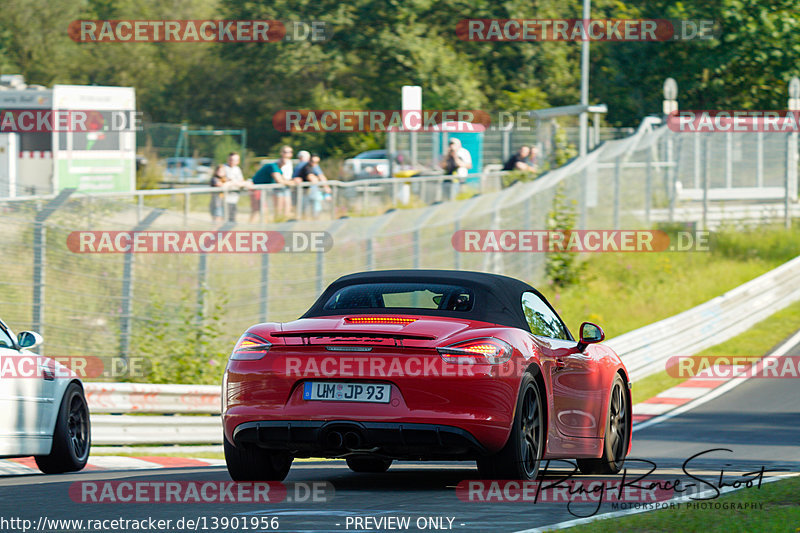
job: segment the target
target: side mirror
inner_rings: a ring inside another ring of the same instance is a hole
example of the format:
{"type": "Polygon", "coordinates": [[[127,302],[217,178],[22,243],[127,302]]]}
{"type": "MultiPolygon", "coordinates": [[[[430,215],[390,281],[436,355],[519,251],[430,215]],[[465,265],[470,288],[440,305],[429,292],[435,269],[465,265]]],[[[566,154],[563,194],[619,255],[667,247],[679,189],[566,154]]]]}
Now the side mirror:
{"type": "Polygon", "coordinates": [[[580,340],[577,347],[580,352],[583,352],[589,344],[598,343],[604,340],[605,336],[603,330],[598,326],[592,323],[584,322],[580,328],[580,340]]]}
{"type": "Polygon", "coordinates": [[[27,331],[23,331],[18,334],[17,339],[18,344],[20,348],[31,349],[41,345],[43,342],[43,337],[39,334],[35,332],[27,331]]]}

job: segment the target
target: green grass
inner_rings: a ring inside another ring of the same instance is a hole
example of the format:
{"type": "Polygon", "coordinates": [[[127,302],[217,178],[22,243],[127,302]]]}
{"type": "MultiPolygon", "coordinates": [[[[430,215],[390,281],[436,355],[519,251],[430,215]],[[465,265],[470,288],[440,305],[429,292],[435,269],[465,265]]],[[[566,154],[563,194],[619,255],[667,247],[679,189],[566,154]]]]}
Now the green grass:
{"type": "Polygon", "coordinates": [[[647,377],[635,382],[632,387],[631,391],[632,401],[634,405],[647,400],[666,390],[683,383],[686,379],[672,377],[665,370],[656,374],[647,377]]]}
{"type": "Polygon", "coordinates": [[[711,253],[673,253],[644,254],[620,253],[598,254],[587,261],[581,283],[546,295],[567,324],[576,332],[582,321],[596,322],[604,329],[607,339],[673,315],[702,303],[762,274],[780,264],[780,261],[747,260],[743,261],[721,257],[711,253]]]}
{"type": "MultiPolygon", "coordinates": [[[[610,338],[674,315],[712,299],[777,267],[800,254],[800,227],[796,226],[790,230],[766,226],[750,230],[723,230],[713,235],[709,252],[621,253],[601,253],[588,256],[581,267],[580,283],[563,289],[540,287],[575,334],[581,322],[590,321],[599,324],[610,338]]],[[[742,356],[761,356],[800,327],[800,302],[773,315],[739,336],[697,354],[701,356],[729,355],[742,356]]],[[[638,403],[680,383],[685,379],[669,376],[666,370],[637,382],[633,389],[633,402],[638,403]]]]}
{"type": "MultiPolygon", "coordinates": [[[[759,358],[764,355],[778,344],[800,328],[800,302],[796,302],[755,325],[740,335],[698,353],[695,357],[734,356],[759,358]]],[[[683,382],[684,378],[670,376],[666,370],[636,382],[632,390],[633,402],[637,403],[648,399],[665,390],[683,382]]]]}
{"type": "Polygon", "coordinates": [[[763,508],[747,509],[698,509],[688,508],[682,505],[673,509],[666,509],[618,518],[598,521],[578,526],[567,530],[576,533],[615,533],[619,531],[648,532],[712,533],[716,532],[727,533],[734,531],[763,532],[791,532],[800,530],[800,477],[793,478],[763,485],[760,489],[743,489],[710,501],[716,503],[763,503],[763,508]]]}
{"type": "Polygon", "coordinates": [[[580,283],[561,290],[541,285],[542,290],[571,329],[576,330],[582,321],[596,321],[610,338],[679,313],[722,294],[778,266],[800,254],[800,226],[789,231],[774,227],[763,227],[749,231],[727,231],[713,235],[709,252],[619,253],[595,253],[585,261],[580,283]]]}

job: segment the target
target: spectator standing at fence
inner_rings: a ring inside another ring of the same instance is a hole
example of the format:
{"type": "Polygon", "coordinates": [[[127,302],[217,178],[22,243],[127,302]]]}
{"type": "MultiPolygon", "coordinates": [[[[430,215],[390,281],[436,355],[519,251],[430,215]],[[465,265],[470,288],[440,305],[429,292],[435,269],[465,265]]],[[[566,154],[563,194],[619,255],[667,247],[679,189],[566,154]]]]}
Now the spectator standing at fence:
{"type": "MultiPolygon", "coordinates": [[[[276,172],[280,173],[279,167],[273,163],[269,163],[265,160],[257,171],[250,180],[254,186],[261,185],[278,183],[274,175],[276,172]]],[[[251,213],[249,222],[252,224],[258,220],[262,210],[261,202],[262,194],[268,193],[259,189],[255,189],[251,191],[251,213]]]]}
{"type": "Polygon", "coordinates": [[[304,167],[308,164],[311,159],[311,153],[305,150],[302,150],[297,153],[298,159],[298,164],[294,168],[293,175],[292,173],[293,178],[302,178],[301,172],[304,167]]]}
{"type": "Polygon", "coordinates": [[[328,183],[328,179],[323,172],[320,165],[321,160],[320,156],[315,154],[316,155],[312,155],[311,164],[314,166],[315,172],[321,184],[321,186],[324,191],[325,199],[330,199],[332,193],[332,189],[328,183]]]}
{"type": "MultiPolygon", "coordinates": [[[[306,192],[299,186],[304,180],[301,174],[303,168],[307,165],[311,157],[311,153],[305,150],[301,150],[297,153],[298,163],[294,167],[292,174],[293,181],[295,186],[291,191],[291,206],[292,208],[297,205],[297,194],[303,194],[306,192]]],[[[301,212],[298,216],[302,216],[301,212]]]]}
{"type": "Polygon", "coordinates": [[[320,184],[320,187],[325,190],[326,193],[330,194],[331,190],[329,185],[327,184],[328,180],[324,174],[320,166],[321,157],[315,153],[305,165],[298,165],[299,169],[297,176],[306,182],[320,184]]]}
{"type": "MultiPolygon", "coordinates": [[[[452,138],[449,142],[448,151],[440,165],[445,171],[446,175],[462,177],[466,177],[472,167],[472,161],[470,152],[461,145],[461,141],[457,138],[452,138]]],[[[454,198],[458,191],[458,180],[443,180],[443,195],[445,199],[454,198]]]]}
{"type": "MultiPolygon", "coordinates": [[[[211,194],[210,209],[212,220],[215,224],[221,224],[224,218],[224,192],[214,192],[211,194]]],[[[210,182],[210,186],[213,187],[223,189],[227,180],[224,165],[217,165],[212,175],[210,182]]]]}
{"type": "Polygon", "coordinates": [[[312,205],[312,215],[316,218],[322,210],[322,202],[325,197],[322,191],[324,190],[328,198],[330,198],[331,191],[330,187],[327,183],[327,178],[324,174],[319,164],[321,159],[318,155],[314,154],[309,161],[300,167],[299,176],[303,181],[313,184],[309,188],[308,200],[312,205]]]}
{"type": "Polygon", "coordinates": [[[274,196],[275,202],[275,212],[277,217],[290,217],[292,211],[290,186],[294,185],[295,181],[293,177],[293,161],[292,163],[293,150],[290,146],[285,145],[281,148],[279,159],[272,163],[272,175],[277,182],[285,187],[276,191],[274,196]]]}
{"type": "Polygon", "coordinates": [[[231,152],[228,157],[227,163],[224,167],[227,180],[225,186],[228,192],[225,198],[228,210],[228,220],[231,222],[236,222],[237,208],[239,197],[239,191],[248,188],[248,184],[244,179],[240,166],[240,155],[236,152],[231,152]]]}
{"type": "Polygon", "coordinates": [[[245,181],[240,166],[240,155],[236,152],[231,152],[228,156],[225,166],[227,179],[231,182],[243,186],[245,181]]]}
{"type": "Polygon", "coordinates": [[[469,171],[472,167],[472,162],[471,155],[467,149],[463,148],[459,139],[453,137],[449,142],[448,152],[440,165],[445,171],[446,175],[455,175],[461,177],[467,176],[469,171]]]}
{"type": "Polygon", "coordinates": [[[531,145],[530,162],[531,167],[533,172],[539,172],[538,154],[538,150],[536,145],[531,145]]]}
{"type": "Polygon", "coordinates": [[[535,172],[535,168],[530,158],[532,152],[530,147],[522,145],[517,152],[510,157],[506,162],[503,168],[503,171],[511,171],[515,170],[529,172],[535,172]]]}

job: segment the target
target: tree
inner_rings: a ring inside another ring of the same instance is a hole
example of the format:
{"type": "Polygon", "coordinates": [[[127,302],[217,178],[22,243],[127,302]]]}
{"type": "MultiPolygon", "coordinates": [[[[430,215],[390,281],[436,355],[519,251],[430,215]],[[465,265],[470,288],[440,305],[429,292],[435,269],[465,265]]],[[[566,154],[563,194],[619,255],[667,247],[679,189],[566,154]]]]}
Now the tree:
{"type": "Polygon", "coordinates": [[[627,4],[633,17],[717,20],[719,37],[707,40],[677,41],[645,43],[604,43],[598,68],[593,74],[592,89],[598,100],[609,104],[608,121],[618,125],[635,125],[643,115],[661,113],[662,85],[666,77],[674,77],[678,81],[680,107],[684,109],[783,109],[786,104],[788,80],[800,71],[796,63],[800,48],[799,20],[796,14],[796,3],[786,0],[769,0],[762,2],[735,0],[692,1],[680,3],[638,0],[627,4]]]}

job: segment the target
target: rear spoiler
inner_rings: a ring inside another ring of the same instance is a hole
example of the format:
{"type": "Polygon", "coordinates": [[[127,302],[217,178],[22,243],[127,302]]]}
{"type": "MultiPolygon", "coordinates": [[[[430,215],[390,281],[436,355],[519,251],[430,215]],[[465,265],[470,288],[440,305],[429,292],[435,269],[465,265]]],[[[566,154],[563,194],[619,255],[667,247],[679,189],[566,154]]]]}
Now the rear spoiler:
{"type": "Polygon", "coordinates": [[[432,340],[436,339],[436,336],[423,334],[401,333],[393,333],[366,331],[337,330],[329,331],[293,332],[273,332],[269,334],[274,337],[324,337],[348,339],[357,338],[377,338],[396,339],[400,340],[405,339],[432,340]]]}

